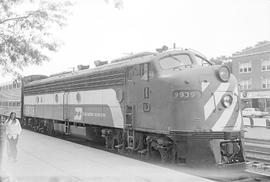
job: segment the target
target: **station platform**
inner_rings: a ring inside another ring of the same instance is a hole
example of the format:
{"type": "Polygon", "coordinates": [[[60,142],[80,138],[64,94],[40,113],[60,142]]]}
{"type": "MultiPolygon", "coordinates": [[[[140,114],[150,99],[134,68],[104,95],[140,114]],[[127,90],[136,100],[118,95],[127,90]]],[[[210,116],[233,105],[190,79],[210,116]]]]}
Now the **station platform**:
{"type": "Polygon", "coordinates": [[[2,182],[74,182],[86,182],[90,181],[99,182],[129,181],[144,182],[161,182],[168,181],[172,182],[177,181],[210,182],[211,180],[206,179],[170,169],[134,159],[81,145],[67,141],[52,137],[32,132],[24,129],[18,143],[18,162],[12,162],[5,159],[2,165],[3,169],[1,174],[2,182]]]}

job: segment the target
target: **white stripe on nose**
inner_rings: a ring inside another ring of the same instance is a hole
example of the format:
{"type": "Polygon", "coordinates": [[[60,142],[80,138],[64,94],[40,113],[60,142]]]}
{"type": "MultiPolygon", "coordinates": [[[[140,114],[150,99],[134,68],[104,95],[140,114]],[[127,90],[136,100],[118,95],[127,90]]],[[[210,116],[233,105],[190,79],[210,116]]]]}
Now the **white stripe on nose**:
{"type": "Polygon", "coordinates": [[[229,83],[221,83],[217,89],[211,97],[204,106],[204,110],[205,120],[207,120],[210,115],[214,110],[216,106],[217,105],[219,104],[223,96],[228,89],[229,87],[229,83]]]}
{"type": "MultiPolygon", "coordinates": [[[[228,108],[225,109],[225,110],[215,124],[212,128],[213,131],[218,131],[223,130],[226,125],[229,121],[232,115],[237,104],[237,96],[233,94],[233,100],[232,105],[228,108]]],[[[234,90],[234,93],[237,93],[237,86],[234,90]]]]}

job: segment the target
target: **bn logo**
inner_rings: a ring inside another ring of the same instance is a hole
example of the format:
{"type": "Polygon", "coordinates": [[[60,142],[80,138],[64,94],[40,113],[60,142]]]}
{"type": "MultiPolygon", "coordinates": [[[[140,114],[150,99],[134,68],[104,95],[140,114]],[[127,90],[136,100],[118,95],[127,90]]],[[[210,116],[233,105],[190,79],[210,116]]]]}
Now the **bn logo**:
{"type": "Polygon", "coordinates": [[[81,120],[82,118],[82,108],[80,107],[76,107],[75,110],[74,120],[81,120]]]}

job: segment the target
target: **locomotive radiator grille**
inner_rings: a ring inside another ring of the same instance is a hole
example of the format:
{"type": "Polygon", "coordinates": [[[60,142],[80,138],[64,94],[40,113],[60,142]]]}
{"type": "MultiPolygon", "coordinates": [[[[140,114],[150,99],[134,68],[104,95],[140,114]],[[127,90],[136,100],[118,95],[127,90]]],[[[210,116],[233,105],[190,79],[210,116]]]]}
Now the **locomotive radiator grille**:
{"type": "Polygon", "coordinates": [[[66,79],[55,82],[50,82],[46,84],[40,84],[32,86],[30,85],[25,87],[24,90],[24,94],[27,95],[36,94],[47,93],[65,90],[66,91],[80,90],[87,89],[91,89],[105,87],[120,85],[124,85],[125,81],[125,74],[121,72],[117,72],[119,73],[109,73],[101,75],[94,75],[90,77],[87,74],[85,77],[71,78],[73,79],[66,78],[66,79]]]}

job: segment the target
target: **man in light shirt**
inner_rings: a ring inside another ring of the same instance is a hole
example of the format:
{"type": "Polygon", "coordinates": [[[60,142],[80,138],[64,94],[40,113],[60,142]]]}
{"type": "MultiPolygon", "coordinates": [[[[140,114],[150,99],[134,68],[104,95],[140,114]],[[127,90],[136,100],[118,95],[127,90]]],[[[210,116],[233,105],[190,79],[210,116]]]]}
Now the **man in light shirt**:
{"type": "Polygon", "coordinates": [[[6,131],[8,142],[8,154],[9,158],[13,160],[15,163],[17,160],[17,145],[20,133],[21,133],[22,129],[20,123],[18,119],[16,119],[16,114],[15,112],[11,112],[10,116],[6,122],[6,131]]]}

